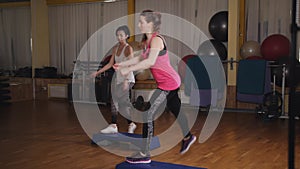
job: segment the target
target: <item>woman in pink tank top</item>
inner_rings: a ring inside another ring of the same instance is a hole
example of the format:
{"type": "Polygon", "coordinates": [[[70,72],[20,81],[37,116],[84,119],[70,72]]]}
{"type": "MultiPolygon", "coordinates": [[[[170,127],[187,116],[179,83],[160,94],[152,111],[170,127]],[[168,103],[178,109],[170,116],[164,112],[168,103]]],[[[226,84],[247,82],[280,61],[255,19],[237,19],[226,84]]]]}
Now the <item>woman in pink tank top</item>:
{"type": "MultiPolygon", "coordinates": [[[[159,34],[159,31],[161,23],[161,14],[150,10],[145,10],[140,14],[138,26],[143,36],[142,43],[144,48],[142,54],[129,60],[114,65],[114,69],[118,71],[125,76],[130,72],[146,69],[150,69],[155,81],[156,81],[158,87],[150,98],[150,103],[151,107],[147,110],[145,119],[143,126],[143,137],[147,139],[144,140],[144,146],[141,152],[138,153],[126,158],[126,161],[130,163],[151,163],[150,154],[150,142],[153,135],[153,118],[162,104],[166,103],[168,108],[175,116],[177,118],[180,112],[181,105],[181,101],[178,95],[178,92],[181,82],[179,74],[173,68],[170,63],[168,52],[165,39],[159,34]]],[[[182,117],[178,121],[182,130],[183,137],[180,153],[184,154],[196,140],[196,137],[190,133],[187,119],[184,113],[182,113],[182,117]]]]}

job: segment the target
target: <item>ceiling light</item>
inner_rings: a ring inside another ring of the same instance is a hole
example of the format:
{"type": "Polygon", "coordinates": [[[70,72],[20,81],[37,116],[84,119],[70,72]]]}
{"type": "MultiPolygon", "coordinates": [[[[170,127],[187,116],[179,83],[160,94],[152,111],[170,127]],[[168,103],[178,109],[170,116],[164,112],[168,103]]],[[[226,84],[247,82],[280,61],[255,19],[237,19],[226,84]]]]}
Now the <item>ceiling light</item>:
{"type": "Polygon", "coordinates": [[[104,2],[116,2],[116,0],[104,0],[104,2]]]}

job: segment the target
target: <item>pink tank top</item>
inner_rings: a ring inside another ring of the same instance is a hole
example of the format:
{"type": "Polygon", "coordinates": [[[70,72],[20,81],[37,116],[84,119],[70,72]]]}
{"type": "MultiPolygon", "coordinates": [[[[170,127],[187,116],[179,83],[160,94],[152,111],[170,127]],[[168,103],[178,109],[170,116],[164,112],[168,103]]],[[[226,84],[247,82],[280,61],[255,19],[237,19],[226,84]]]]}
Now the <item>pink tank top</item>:
{"type": "MultiPolygon", "coordinates": [[[[166,90],[174,90],[180,87],[181,83],[181,80],[179,75],[171,65],[170,62],[169,57],[167,49],[164,55],[159,55],[156,60],[155,64],[150,68],[150,70],[157,84],[157,86],[159,89],[166,90]]],[[[163,39],[164,45],[166,46],[165,40],[159,35],[155,33],[154,33],[151,38],[148,45],[147,46],[146,50],[143,51],[142,55],[144,59],[148,57],[150,50],[150,45],[153,38],[153,37],[158,36],[163,39]]]]}

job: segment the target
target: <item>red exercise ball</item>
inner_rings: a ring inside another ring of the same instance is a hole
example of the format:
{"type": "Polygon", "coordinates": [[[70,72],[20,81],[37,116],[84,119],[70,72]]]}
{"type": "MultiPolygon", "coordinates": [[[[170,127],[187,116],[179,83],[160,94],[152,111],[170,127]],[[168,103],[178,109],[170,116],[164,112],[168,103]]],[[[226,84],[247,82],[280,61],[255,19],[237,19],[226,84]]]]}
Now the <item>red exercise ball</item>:
{"type": "Polygon", "coordinates": [[[186,70],[186,66],[188,59],[195,57],[197,57],[197,55],[191,54],[189,55],[187,55],[182,58],[179,62],[178,67],[178,72],[182,80],[183,78],[184,80],[186,70]]]}
{"type": "Polygon", "coordinates": [[[283,35],[279,34],[274,34],[269,36],[262,42],[261,49],[261,53],[263,57],[267,60],[272,61],[274,61],[282,57],[286,57],[289,56],[290,52],[290,42],[288,38],[283,35]]]}

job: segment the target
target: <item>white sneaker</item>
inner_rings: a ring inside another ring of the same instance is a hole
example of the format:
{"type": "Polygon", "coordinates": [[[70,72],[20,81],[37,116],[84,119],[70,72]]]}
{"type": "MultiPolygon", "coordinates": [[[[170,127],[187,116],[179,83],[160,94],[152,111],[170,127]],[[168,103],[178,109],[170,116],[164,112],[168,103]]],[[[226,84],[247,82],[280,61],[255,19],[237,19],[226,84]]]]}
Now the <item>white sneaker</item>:
{"type": "Polygon", "coordinates": [[[104,129],[103,129],[99,132],[106,134],[111,134],[118,133],[118,128],[116,124],[110,124],[109,126],[104,129]]]}
{"type": "Polygon", "coordinates": [[[128,133],[134,133],[135,130],[137,126],[136,127],[135,123],[131,122],[128,127],[128,133]]]}

